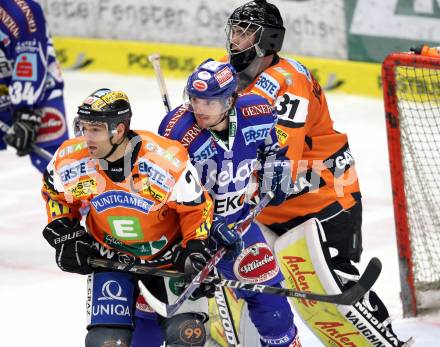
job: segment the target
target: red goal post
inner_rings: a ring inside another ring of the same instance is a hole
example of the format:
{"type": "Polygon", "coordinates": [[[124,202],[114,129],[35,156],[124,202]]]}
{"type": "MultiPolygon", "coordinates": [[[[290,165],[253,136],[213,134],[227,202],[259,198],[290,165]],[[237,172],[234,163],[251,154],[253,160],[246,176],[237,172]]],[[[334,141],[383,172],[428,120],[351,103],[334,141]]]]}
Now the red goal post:
{"type": "Polygon", "coordinates": [[[382,67],[382,78],[386,120],[396,230],[403,310],[404,316],[415,316],[425,310],[430,310],[440,306],[440,55],[434,50],[425,50],[420,54],[412,53],[392,53],[384,61],[382,67]],[[432,56],[424,55],[427,51],[432,56]]]}

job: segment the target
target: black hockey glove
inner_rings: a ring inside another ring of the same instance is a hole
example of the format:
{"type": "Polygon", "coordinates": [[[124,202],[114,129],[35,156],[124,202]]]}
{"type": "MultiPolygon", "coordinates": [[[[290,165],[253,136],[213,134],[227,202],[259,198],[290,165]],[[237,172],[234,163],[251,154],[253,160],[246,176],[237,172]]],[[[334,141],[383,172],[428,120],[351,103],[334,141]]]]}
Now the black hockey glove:
{"type": "Polygon", "coordinates": [[[93,246],[93,239],[80,224],[80,222],[76,219],[72,221],[67,218],[61,218],[53,221],[47,225],[43,231],[43,236],[51,246],[55,248],[56,252],[56,262],[59,268],[64,271],[81,274],[88,274],[93,272],[93,268],[90,267],[87,262],[87,258],[91,256],[97,256],[98,254],[96,250],[93,246]]]}
{"type": "MultiPolygon", "coordinates": [[[[193,277],[197,275],[212,257],[212,255],[207,245],[207,242],[203,240],[189,240],[185,249],[181,244],[175,249],[172,258],[173,263],[178,271],[180,271],[193,277]]],[[[211,298],[214,296],[215,288],[214,284],[200,284],[200,287],[192,294],[191,298],[194,300],[204,296],[211,298]]]]}
{"type": "Polygon", "coordinates": [[[262,169],[258,171],[260,196],[261,198],[270,191],[274,192],[274,196],[268,205],[277,206],[283,203],[293,192],[293,182],[291,176],[291,164],[289,159],[285,155],[288,148],[284,147],[275,155],[269,156],[262,160],[262,169]]]}
{"type": "Polygon", "coordinates": [[[13,116],[14,122],[4,137],[4,141],[9,145],[17,149],[17,156],[23,156],[28,154],[32,151],[31,146],[35,141],[37,136],[38,130],[41,124],[41,116],[33,110],[25,109],[14,111],[13,116]]]}
{"type": "Polygon", "coordinates": [[[239,254],[240,254],[244,247],[244,243],[242,238],[238,232],[233,228],[229,228],[227,223],[227,219],[220,215],[215,215],[211,228],[209,238],[209,243],[211,250],[215,252],[221,246],[227,247],[227,252],[224,257],[225,259],[230,260],[237,258],[239,254]]]}

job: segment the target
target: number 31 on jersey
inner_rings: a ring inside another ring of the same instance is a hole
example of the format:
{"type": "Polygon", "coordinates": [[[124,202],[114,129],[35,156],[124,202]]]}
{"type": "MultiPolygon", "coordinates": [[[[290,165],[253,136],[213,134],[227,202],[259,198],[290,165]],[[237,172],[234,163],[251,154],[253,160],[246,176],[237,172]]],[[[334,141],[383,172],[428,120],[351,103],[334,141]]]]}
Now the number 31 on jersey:
{"type": "Polygon", "coordinates": [[[308,112],[308,107],[309,101],[305,98],[289,93],[285,93],[276,100],[275,106],[278,116],[278,124],[291,128],[299,128],[304,126],[308,112]]]}

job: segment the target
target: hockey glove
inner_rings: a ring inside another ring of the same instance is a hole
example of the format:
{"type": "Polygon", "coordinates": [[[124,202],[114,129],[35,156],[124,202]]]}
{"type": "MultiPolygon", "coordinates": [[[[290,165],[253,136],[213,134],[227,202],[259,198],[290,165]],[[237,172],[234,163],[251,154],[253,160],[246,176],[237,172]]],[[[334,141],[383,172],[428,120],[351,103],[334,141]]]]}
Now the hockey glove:
{"type": "MultiPolygon", "coordinates": [[[[201,271],[208,261],[213,257],[207,245],[205,240],[189,240],[185,249],[181,244],[176,248],[172,256],[172,260],[177,270],[188,274],[192,277],[196,276],[201,271]]],[[[211,298],[214,296],[215,288],[214,284],[200,284],[200,287],[192,294],[191,298],[194,300],[204,296],[211,298]]]]}
{"type": "Polygon", "coordinates": [[[222,246],[227,247],[227,252],[224,257],[227,260],[232,260],[238,257],[244,247],[244,243],[242,238],[238,232],[233,228],[232,229],[228,227],[226,218],[220,215],[215,215],[211,228],[209,241],[211,250],[215,251],[222,246]]]}
{"type": "Polygon", "coordinates": [[[98,254],[96,250],[93,246],[93,239],[80,224],[80,222],[76,219],[72,221],[67,218],[61,218],[53,221],[47,225],[43,231],[43,236],[51,246],[55,248],[56,252],[56,262],[59,268],[64,271],[81,274],[88,274],[94,271],[88,264],[87,259],[91,256],[97,256],[98,254]]]}
{"type": "Polygon", "coordinates": [[[32,150],[31,146],[35,141],[37,136],[38,130],[41,124],[41,116],[32,110],[26,109],[16,110],[13,115],[14,122],[13,124],[4,137],[4,141],[9,145],[17,149],[17,156],[23,156],[29,154],[32,150]]]}
{"type": "Polygon", "coordinates": [[[266,157],[262,162],[262,169],[258,171],[260,196],[261,198],[270,191],[274,192],[274,196],[268,205],[277,206],[283,203],[289,196],[293,194],[293,182],[291,176],[291,164],[289,159],[284,155],[287,151],[287,147],[283,147],[276,155],[266,157]]]}

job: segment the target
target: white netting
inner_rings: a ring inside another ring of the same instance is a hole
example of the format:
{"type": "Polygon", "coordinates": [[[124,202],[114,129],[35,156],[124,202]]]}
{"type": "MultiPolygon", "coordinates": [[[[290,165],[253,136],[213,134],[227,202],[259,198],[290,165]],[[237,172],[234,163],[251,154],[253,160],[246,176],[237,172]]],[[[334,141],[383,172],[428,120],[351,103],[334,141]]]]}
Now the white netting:
{"type": "Polygon", "coordinates": [[[425,291],[435,289],[440,289],[440,70],[405,67],[397,67],[396,72],[396,90],[398,101],[401,141],[405,182],[404,187],[407,200],[407,211],[410,233],[410,240],[414,266],[415,284],[417,291],[425,291]]]}

